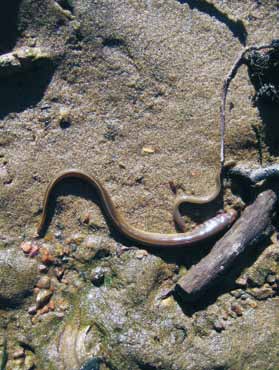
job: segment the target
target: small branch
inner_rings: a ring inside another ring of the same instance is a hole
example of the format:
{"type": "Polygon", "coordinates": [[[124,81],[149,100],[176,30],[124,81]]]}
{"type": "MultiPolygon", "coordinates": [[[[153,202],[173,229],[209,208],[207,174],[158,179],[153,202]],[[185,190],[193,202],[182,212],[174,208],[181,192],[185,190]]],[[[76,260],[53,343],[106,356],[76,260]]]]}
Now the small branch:
{"type": "Polygon", "coordinates": [[[224,164],[225,158],[224,143],[225,131],[225,123],[226,125],[225,116],[226,103],[227,95],[230,83],[236,75],[237,71],[244,61],[244,57],[247,52],[258,51],[263,49],[267,49],[276,47],[276,42],[272,42],[271,44],[256,46],[252,46],[244,48],[238,56],[228,74],[224,80],[222,90],[222,94],[220,112],[220,132],[221,140],[220,155],[221,167],[222,169],[224,164]]]}
{"type": "Polygon", "coordinates": [[[253,204],[247,207],[240,218],[224,236],[215,245],[209,254],[200,261],[197,265],[193,266],[185,276],[180,279],[176,285],[175,290],[181,297],[185,301],[191,302],[196,300],[201,297],[204,292],[221,276],[231,267],[236,259],[244,250],[261,237],[264,232],[270,232],[271,219],[277,200],[276,194],[271,190],[267,190],[259,195],[253,204]]]}

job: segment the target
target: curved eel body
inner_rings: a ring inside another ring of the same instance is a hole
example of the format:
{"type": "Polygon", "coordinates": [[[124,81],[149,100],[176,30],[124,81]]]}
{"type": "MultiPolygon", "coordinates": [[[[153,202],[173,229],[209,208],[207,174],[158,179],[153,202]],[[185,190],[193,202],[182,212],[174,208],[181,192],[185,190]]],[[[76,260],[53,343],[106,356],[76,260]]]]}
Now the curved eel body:
{"type": "Polygon", "coordinates": [[[103,211],[117,231],[129,239],[139,244],[154,247],[187,247],[206,240],[230,227],[237,217],[237,213],[234,209],[226,213],[222,213],[198,226],[188,233],[180,233],[168,234],[148,232],[134,227],[127,222],[117,210],[109,194],[100,182],[93,177],[88,175],[81,171],[76,169],[70,169],[60,173],[48,186],[44,197],[43,206],[43,213],[37,231],[38,236],[42,235],[45,226],[47,215],[47,209],[52,191],[57,184],[66,178],[78,178],[90,184],[96,192],[100,200],[103,211]]]}
{"type": "MultiPolygon", "coordinates": [[[[212,202],[213,201],[220,195],[221,191],[221,175],[218,174],[215,179],[216,187],[216,189],[210,194],[206,196],[200,196],[184,195],[177,197],[174,205],[173,218],[176,224],[181,231],[185,232],[186,228],[186,225],[184,220],[179,210],[181,205],[185,203],[194,204],[207,204],[212,202]]],[[[212,221],[216,218],[215,217],[211,219],[212,221]]],[[[215,216],[218,218],[219,215],[215,216]]]]}
{"type": "MultiPolygon", "coordinates": [[[[235,167],[236,163],[234,160],[229,160],[224,163],[219,174],[215,178],[216,187],[214,191],[210,194],[206,196],[200,196],[184,195],[177,197],[174,205],[173,218],[176,224],[181,231],[185,233],[186,225],[184,219],[180,212],[180,206],[185,203],[192,204],[207,204],[212,202],[220,196],[222,189],[222,178],[225,172],[225,171],[229,170],[233,167],[235,167]]],[[[219,214],[216,217],[216,223],[219,218],[219,214]]],[[[214,221],[215,217],[210,220],[214,221]]]]}

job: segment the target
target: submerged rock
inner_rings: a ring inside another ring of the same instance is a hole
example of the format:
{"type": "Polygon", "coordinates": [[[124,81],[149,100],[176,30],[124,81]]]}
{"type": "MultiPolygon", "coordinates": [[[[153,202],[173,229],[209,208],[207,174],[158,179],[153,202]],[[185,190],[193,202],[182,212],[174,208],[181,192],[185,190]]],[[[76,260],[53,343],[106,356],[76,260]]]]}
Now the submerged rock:
{"type": "Polygon", "coordinates": [[[31,293],[34,286],[35,286],[38,274],[37,262],[34,260],[24,256],[21,251],[17,251],[11,248],[0,251],[0,300],[1,306],[5,307],[14,306],[20,304],[25,296],[31,293]]]}

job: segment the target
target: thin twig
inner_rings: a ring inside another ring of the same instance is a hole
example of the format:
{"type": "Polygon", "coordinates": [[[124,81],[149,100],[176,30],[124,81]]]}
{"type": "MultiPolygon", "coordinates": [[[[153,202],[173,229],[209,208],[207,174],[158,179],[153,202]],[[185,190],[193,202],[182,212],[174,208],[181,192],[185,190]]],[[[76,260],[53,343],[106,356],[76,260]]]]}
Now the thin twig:
{"type": "Polygon", "coordinates": [[[252,46],[244,48],[238,56],[228,74],[225,79],[223,83],[222,92],[221,106],[220,111],[220,130],[221,142],[220,155],[221,169],[223,169],[225,158],[224,142],[225,132],[225,126],[226,122],[225,120],[226,100],[228,91],[230,83],[235,76],[239,68],[244,62],[244,56],[247,52],[254,51],[262,50],[263,49],[274,48],[276,44],[272,43],[264,45],[256,46],[252,46]]]}

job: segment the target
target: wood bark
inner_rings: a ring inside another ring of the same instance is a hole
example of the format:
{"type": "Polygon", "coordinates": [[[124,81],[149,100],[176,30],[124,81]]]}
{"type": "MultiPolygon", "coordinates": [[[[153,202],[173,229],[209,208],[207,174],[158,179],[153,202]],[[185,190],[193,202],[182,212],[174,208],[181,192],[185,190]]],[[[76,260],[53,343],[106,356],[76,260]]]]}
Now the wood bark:
{"type": "Polygon", "coordinates": [[[199,299],[207,289],[217,281],[219,277],[224,275],[233,264],[237,257],[249,246],[266,232],[271,231],[270,227],[272,215],[274,211],[277,199],[276,194],[271,190],[267,190],[260,194],[253,203],[244,210],[241,216],[232,227],[215,245],[207,256],[202,259],[199,263],[191,267],[187,274],[178,281],[176,285],[175,290],[184,301],[192,302],[199,299]]]}

